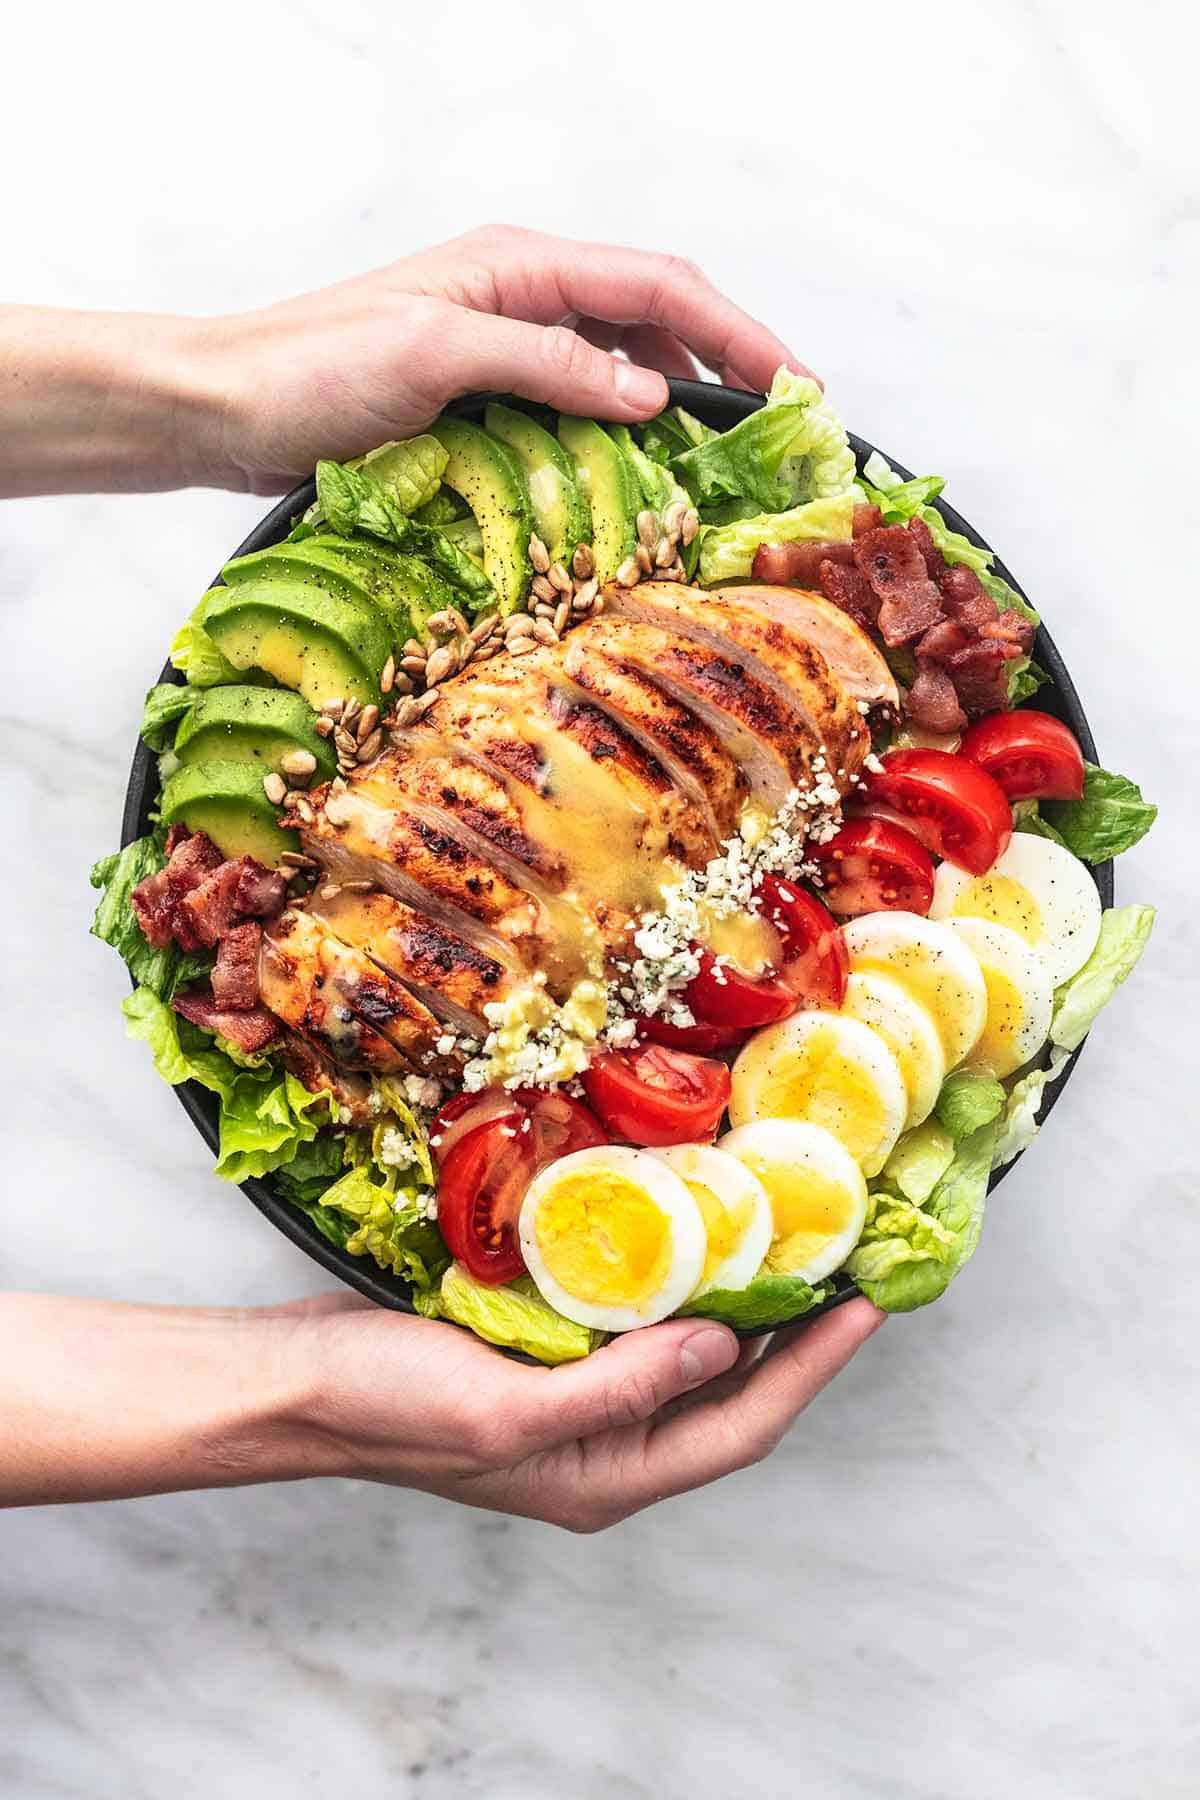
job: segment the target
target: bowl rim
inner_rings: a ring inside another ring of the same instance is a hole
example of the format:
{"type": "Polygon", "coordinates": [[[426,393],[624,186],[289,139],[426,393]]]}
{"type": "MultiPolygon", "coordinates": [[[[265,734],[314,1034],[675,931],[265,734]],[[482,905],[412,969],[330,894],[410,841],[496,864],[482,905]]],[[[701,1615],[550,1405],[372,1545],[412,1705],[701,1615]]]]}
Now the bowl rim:
{"type": "MultiPolygon", "coordinates": [[[[411,1287],[367,1258],[355,1257],[328,1241],[307,1216],[285,1199],[268,1176],[239,1184],[258,1211],[311,1259],[352,1288],[380,1305],[411,1314],[415,1312],[411,1287]]],[[[1033,654],[1051,681],[1039,691],[1038,706],[1059,715],[1073,730],[1088,761],[1099,762],[1094,739],[1078,691],[1048,630],[1039,624],[1033,654]]],[[[668,382],[671,405],[682,405],[705,422],[723,430],[762,407],[765,396],[712,383],[672,378],[668,382]]],[[[146,832],[159,789],[157,758],[138,737],[131,765],[122,813],[121,848],[146,832]]],[[[297,485],[264,515],[225,562],[280,541],[315,498],[315,477],[297,485]]],[[[186,1114],[212,1152],[218,1144],[217,1099],[196,1082],[184,1082],[174,1090],[186,1114]]],[[[993,549],[971,523],[940,497],[933,503],[949,527],[983,550],[993,549]]],[[[1070,1055],[1059,1078],[1048,1088],[1038,1120],[1043,1124],[1069,1082],[1083,1045],[1070,1055]]],[[[481,414],[489,399],[511,397],[485,392],[466,396],[446,408],[448,412],[472,418],[481,414]]],[[[1104,907],[1112,906],[1114,891],[1112,860],[1090,869],[1104,907]]],[[[812,1319],[855,1296],[858,1288],[851,1282],[803,1317],[812,1319]]],[[[859,471],[877,447],[853,433],[848,434],[859,471]]],[[[995,551],[994,571],[1027,600],[1026,592],[995,551]]],[[[1021,1153],[991,1176],[989,1195],[1019,1161],[1021,1153]]],[[[912,479],[912,472],[888,454],[879,452],[903,480],[912,479]]],[[[168,660],[158,680],[181,683],[183,679],[168,660]]],[[[741,1329],[738,1335],[752,1337],[774,1328],[741,1329]]],[[[521,1361],[533,1361],[516,1350],[504,1352],[521,1361]]]]}

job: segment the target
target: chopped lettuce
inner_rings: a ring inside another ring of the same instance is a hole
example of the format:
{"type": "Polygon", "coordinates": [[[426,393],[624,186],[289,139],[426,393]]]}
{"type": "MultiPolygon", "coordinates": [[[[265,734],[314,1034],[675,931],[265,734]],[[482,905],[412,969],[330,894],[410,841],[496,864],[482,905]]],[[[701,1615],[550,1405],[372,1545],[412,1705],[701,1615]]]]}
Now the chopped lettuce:
{"type": "Polygon", "coordinates": [[[1080,1045],[1099,1012],[1136,965],[1148,941],[1155,918],[1155,909],[1141,903],[1104,911],[1098,941],[1085,966],[1056,992],[1050,1035],[1050,1042],[1070,1052],[1080,1045]]]}
{"type": "Polygon", "coordinates": [[[762,544],[776,544],[804,540],[846,540],[851,539],[854,497],[849,493],[837,497],[814,500],[781,513],[763,514],[721,527],[705,529],[700,535],[699,580],[706,586],[749,578],[756,550],[762,544]]]}
{"type": "Polygon", "coordinates": [[[997,1128],[994,1122],[982,1126],[958,1143],[952,1160],[922,1207],[883,1191],[871,1196],[867,1223],[858,1244],[844,1266],[871,1300],[884,1311],[910,1311],[937,1298],[974,1252],[980,1234],[997,1128]]]}
{"type": "Polygon", "coordinates": [[[1043,816],[1055,834],[1075,855],[1095,865],[1132,848],[1147,833],[1157,816],[1157,806],[1144,800],[1139,788],[1129,779],[1089,763],[1085,765],[1084,797],[1074,801],[1044,801],[1043,816]]]}
{"type": "Polygon", "coordinates": [[[319,1202],[324,1215],[341,1216],[347,1228],[343,1246],[351,1255],[369,1256],[420,1292],[431,1290],[450,1259],[439,1232],[413,1188],[407,1187],[393,1191],[374,1182],[367,1166],[354,1166],[323,1191],[319,1202]]]}
{"type": "Polygon", "coordinates": [[[150,749],[160,753],[167,749],[174,736],[172,728],[194,706],[196,699],[196,688],[174,683],[160,683],[150,689],[146,696],[139,734],[150,749]]]}
{"type": "Polygon", "coordinates": [[[855,480],[855,465],[845,429],[830,408],[819,386],[810,378],[778,370],[765,405],[724,432],[673,456],[670,465],[692,496],[695,505],[708,508],[725,500],[751,501],[760,512],[780,512],[803,502],[849,493],[855,480]]]}
{"type": "Polygon", "coordinates": [[[953,1161],[955,1154],[955,1137],[935,1119],[930,1119],[901,1135],[878,1178],[881,1187],[897,1190],[909,1202],[920,1205],[926,1201],[953,1161]]]}
{"type": "Polygon", "coordinates": [[[443,475],[449,460],[449,453],[437,438],[428,433],[409,439],[389,442],[371,451],[355,466],[381,487],[408,515],[430,503],[440,490],[443,475]]]}
{"type": "Polygon", "coordinates": [[[320,1127],[329,1121],[327,1097],[310,1092],[290,1072],[276,1069],[266,1057],[233,1060],[211,1037],[184,1021],[148,987],[140,986],[123,1002],[128,1034],[149,1044],[157,1072],[173,1086],[193,1078],[218,1096],[220,1133],[216,1174],[236,1182],[263,1175],[289,1162],[301,1144],[314,1140],[320,1127]]]}
{"type": "Polygon", "coordinates": [[[1063,840],[1058,832],[1043,818],[1038,800],[1027,800],[1014,803],[1012,808],[1014,830],[1046,838],[1051,841],[1062,844],[1063,840]]]}
{"type": "Polygon", "coordinates": [[[637,443],[628,427],[620,424],[610,424],[607,428],[635,479],[644,506],[660,513],[675,500],[681,498],[687,503],[689,497],[665,465],[656,461],[637,443]]]}
{"type": "Polygon", "coordinates": [[[161,999],[168,999],[182,985],[206,973],[214,961],[211,952],[183,953],[172,944],[157,950],[148,943],[133,912],[130,896],[140,881],[165,867],[165,859],[161,834],[157,832],[131,842],[123,850],[98,861],[90,871],[91,886],[103,890],[91,926],[92,933],[119,952],[135,982],[144,986],[161,999]]]}
{"type": "Polygon", "coordinates": [[[680,407],[676,407],[648,421],[641,429],[642,446],[652,461],[665,465],[676,455],[713,439],[719,434],[680,407]]]}
{"type": "Polygon", "coordinates": [[[418,1311],[429,1317],[441,1317],[466,1327],[490,1343],[523,1352],[549,1365],[581,1359],[604,1342],[605,1334],[587,1329],[561,1316],[539,1294],[528,1276],[502,1287],[489,1287],[477,1282],[457,1263],[449,1264],[436,1291],[415,1296],[418,1311]]]}
{"type": "Polygon", "coordinates": [[[443,528],[448,524],[462,520],[469,512],[466,502],[451,489],[441,486],[428,502],[413,511],[412,516],[416,523],[443,528]]]}
{"type": "Polygon", "coordinates": [[[1005,1089],[994,1077],[964,1069],[951,1071],[944,1081],[935,1108],[935,1116],[954,1141],[959,1141],[1000,1116],[1005,1106],[1005,1089]]]}
{"type": "Polygon", "coordinates": [[[855,461],[845,427],[833,411],[824,393],[811,377],[796,374],[781,366],[775,373],[765,407],[800,405],[804,408],[799,427],[779,470],[779,479],[786,490],[788,506],[815,499],[832,497],[851,491],[855,482],[855,461]]]}
{"type": "Polygon", "coordinates": [[[698,1316],[715,1320],[740,1329],[754,1329],[784,1324],[807,1314],[836,1291],[833,1282],[821,1282],[813,1286],[798,1277],[769,1272],[764,1269],[742,1289],[710,1289],[687,1302],[679,1311],[681,1316],[698,1316]]]}
{"type": "Polygon", "coordinates": [[[469,608],[477,610],[495,599],[494,590],[478,564],[442,529],[414,521],[389,491],[361,471],[325,459],[316,465],[318,504],[333,531],[348,536],[361,532],[426,560],[437,572],[459,589],[469,608]]]}
{"type": "Polygon", "coordinates": [[[993,1168],[1002,1167],[1028,1148],[1039,1131],[1038,1116],[1047,1086],[1059,1077],[1070,1053],[1056,1048],[1044,1067],[1032,1070],[1014,1083],[1008,1095],[993,1155],[993,1168]]]}
{"type": "Polygon", "coordinates": [[[207,600],[206,594],[193,613],[177,632],[170,647],[170,661],[192,687],[204,688],[246,681],[246,675],[229,662],[200,623],[199,615],[207,600]]]}
{"type": "Polygon", "coordinates": [[[943,491],[946,482],[941,476],[928,476],[902,481],[878,452],[873,451],[866,461],[860,483],[867,500],[879,507],[884,525],[906,524],[943,491]]]}

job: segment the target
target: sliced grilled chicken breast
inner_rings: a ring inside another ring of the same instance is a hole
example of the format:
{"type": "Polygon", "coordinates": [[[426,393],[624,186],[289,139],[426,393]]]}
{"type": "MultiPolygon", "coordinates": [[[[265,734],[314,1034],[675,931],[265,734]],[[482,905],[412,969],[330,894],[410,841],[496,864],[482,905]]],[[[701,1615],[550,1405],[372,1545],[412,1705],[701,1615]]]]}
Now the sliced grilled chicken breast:
{"type": "Polygon", "coordinates": [[[899,698],[895,680],[882,654],[852,617],[823,596],[806,590],[763,584],[745,584],[711,590],[711,597],[755,608],[806,638],[820,652],[851,698],[873,707],[879,705],[898,707],[899,698]]]}

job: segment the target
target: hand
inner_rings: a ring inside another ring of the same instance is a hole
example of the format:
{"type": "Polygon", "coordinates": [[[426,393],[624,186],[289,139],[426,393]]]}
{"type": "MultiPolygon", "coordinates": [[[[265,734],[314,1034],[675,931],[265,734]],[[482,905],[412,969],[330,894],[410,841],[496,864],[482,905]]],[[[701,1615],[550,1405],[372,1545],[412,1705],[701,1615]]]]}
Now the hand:
{"type": "Polygon", "coordinates": [[[506,226],[493,225],[320,292],[204,327],[199,340],[210,387],[224,397],[215,427],[197,438],[194,481],[266,494],[285,490],[309,474],[319,457],[343,459],[381,442],[421,431],[456,395],[497,389],[573,412],[621,421],[649,418],[668,401],[662,374],[696,377],[697,358],[730,384],[764,390],[780,362],[801,368],[781,340],[718,292],[694,265],[678,257],[557,238],[506,226]]]}
{"type": "Polygon", "coordinates": [[[695,1488],[765,1458],[808,1404],[885,1320],[868,1301],[859,1298],[810,1323],[742,1344],[727,1328],[700,1320],[679,1320],[624,1335],[581,1362],[546,1371],[516,1364],[455,1327],[391,1315],[353,1297],[330,1296],[299,1312],[296,1344],[319,1382],[302,1415],[302,1430],[315,1430],[325,1446],[316,1459],[334,1471],[417,1488],[468,1504],[536,1518],[584,1533],[607,1527],[661,1499],[695,1488]]]}

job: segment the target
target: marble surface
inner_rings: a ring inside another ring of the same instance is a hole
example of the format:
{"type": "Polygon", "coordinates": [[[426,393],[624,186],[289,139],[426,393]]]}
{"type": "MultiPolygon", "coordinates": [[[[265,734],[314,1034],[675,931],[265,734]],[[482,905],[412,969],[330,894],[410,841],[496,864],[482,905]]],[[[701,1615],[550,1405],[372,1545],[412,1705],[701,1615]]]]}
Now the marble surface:
{"type": "MultiPolygon", "coordinates": [[[[188,21],[148,4],[25,10],[7,45],[0,290],[31,302],[205,311],[265,303],[494,217],[693,254],[820,368],[848,421],[914,467],[950,471],[952,500],[998,544],[1047,615],[1086,698],[1103,755],[1140,776],[1165,816],[1119,870],[1119,892],[1163,909],[1151,953],[1092,1041],[1051,1129],[997,1198],[979,1257],[937,1309],[889,1325],[765,1466],[589,1540],[356,1484],[320,1484],[11,1515],[0,1526],[0,1788],[14,1800],[380,1795],[495,1800],[791,1793],[847,1800],[1167,1800],[1196,1792],[1197,1221],[1194,756],[1200,211],[1189,8],[1064,0],[789,10],[674,20],[618,3],[575,24],[556,7],[478,9],[211,3],[188,21]]],[[[176,621],[261,508],[253,499],[203,494],[9,503],[0,511],[0,596],[6,652],[0,726],[4,844],[2,1101],[7,1125],[0,1275],[6,1284],[184,1302],[267,1301],[319,1288],[320,1274],[209,1172],[201,1143],[120,1026],[121,968],[88,934],[87,865],[114,844],[137,707],[176,621]]]]}

